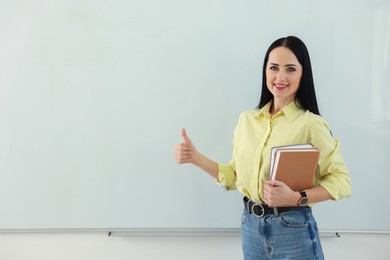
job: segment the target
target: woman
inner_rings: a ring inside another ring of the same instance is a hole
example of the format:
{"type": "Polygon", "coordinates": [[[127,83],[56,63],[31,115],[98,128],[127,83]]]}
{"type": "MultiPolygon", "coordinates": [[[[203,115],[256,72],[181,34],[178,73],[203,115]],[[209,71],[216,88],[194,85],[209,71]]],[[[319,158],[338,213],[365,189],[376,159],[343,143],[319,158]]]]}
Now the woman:
{"type": "Polygon", "coordinates": [[[317,225],[310,209],[313,204],[331,199],[337,200],[351,195],[349,174],[339,149],[338,141],[332,137],[328,124],[320,115],[316,99],[309,54],[304,43],[296,37],[290,36],[273,42],[264,56],[262,94],[257,109],[243,112],[240,116],[234,135],[233,159],[228,164],[218,163],[211,160],[197,150],[183,128],[182,133],[184,142],[175,146],[175,158],[178,163],[191,163],[201,168],[228,189],[236,189],[244,195],[244,209],[242,217],[242,246],[245,259],[324,259],[319,239],[317,225]],[[271,148],[275,146],[297,144],[310,143],[320,151],[320,157],[317,168],[314,187],[301,191],[291,190],[285,183],[275,180],[268,180],[271,148]]]}

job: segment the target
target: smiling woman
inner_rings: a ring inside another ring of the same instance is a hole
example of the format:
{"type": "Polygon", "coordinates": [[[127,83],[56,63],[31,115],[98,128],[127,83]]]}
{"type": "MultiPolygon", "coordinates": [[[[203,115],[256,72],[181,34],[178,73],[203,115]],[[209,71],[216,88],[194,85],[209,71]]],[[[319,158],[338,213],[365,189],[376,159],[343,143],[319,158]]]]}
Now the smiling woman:
{"type": "Polygon", "coordinates": [[[269,90],[274,96],[274,100],[270,112],[272,116],[279,111],[285,106],[295,99],[295,95],[298,90],[302,74],[302,65],[301,65],[292,51],[285,47],[278,47],[271,51],[268,62],[266,72],[267,86],[269,90]]]}
{"type": "Polygon", "coordinates": [[[260,102],[257,108],[261,108],[274,98],[274,95],[269,88],[269,84],[273,85],[273,83],[269,82],[274,74],[269,73],[270,70],[283,70],[283,66],[289,80],[298,80],[299,89],[297,86],[296,94],[292,100],[298,99],[303,107],[315,114],[320,115],[315,92],[313,76],[309,53],[304,43],[299,38],[289,36],[291,37],[281,38],[272,43],[265,56],[263,68],[263,79],[267,79],[267,81],[263,80],[262,87],[262,93],[260,102]],[[268,73],[271,78],[268,80],[268,73]],[[275,64],[273,67],[271,63],[275,64]]]}
{"type": "Polygon", "coordinates": [[[290,36],[275,41],[266,52],[263,68],[263,88],[258,109],[243,112],[240,117],[234,135],[233,159],[227,164],[214,162],[199,152],[183,129],[182,134],[184,142],[175,146],[175,158],[178,163],[192,163],[211,175],[220,184],[228,190],[238,189],[244,196],[244,209],[242,217],[242,247],[245,259],[291,259],[324,259],[318,233],[317,224],[311,209],[312,204],[332,199],[336,200],[350,196],[350,177],[339,148],[338,141],[333,138],[326,122],[319,114],[315,93],[309,54],[304,43],[296,37],[290,36]],[[270,155],[273,146],[301,144],[310,143],[321,152],[313,187],[302,190],[294,190],[280,180],[269,180],[270,155]]]}

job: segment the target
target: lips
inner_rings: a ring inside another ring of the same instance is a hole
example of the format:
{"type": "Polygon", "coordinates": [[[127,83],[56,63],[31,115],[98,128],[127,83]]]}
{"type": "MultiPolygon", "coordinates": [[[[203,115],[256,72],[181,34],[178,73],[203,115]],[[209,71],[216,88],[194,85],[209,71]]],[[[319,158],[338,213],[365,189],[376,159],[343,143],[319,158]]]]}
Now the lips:
{"type": "Polygon", "coordinates": [[[280,91],[284,90],[288,85],[286,84],[282,84],[274,83],[275,88],[280,91]]]}

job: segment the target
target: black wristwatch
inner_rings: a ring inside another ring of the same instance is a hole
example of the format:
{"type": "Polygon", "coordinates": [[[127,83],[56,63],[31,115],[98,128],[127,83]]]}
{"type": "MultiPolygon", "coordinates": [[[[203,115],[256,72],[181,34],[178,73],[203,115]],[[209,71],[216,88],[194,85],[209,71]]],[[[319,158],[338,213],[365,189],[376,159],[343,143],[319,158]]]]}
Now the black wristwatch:
{"type": "Polygon", "coordinates": [[[308,198],[306,192],[302,190],[303,191],[299,191],[299,192],[301,196],[301,197],[298,203],[298,206],[303,206],[307,204],[308,202],[308,198]]]}

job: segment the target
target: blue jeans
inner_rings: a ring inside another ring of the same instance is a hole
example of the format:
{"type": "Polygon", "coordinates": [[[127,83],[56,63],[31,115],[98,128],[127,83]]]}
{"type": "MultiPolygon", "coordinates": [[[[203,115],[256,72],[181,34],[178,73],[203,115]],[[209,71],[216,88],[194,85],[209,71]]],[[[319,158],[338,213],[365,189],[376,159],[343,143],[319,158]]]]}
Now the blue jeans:
{"type": "Polygon", "coordinates": [[[242,223],[241,227],[242,237],[242,247],[245,260],[255,260],[268,259],[277,260],[281,259],[304,260],[323,260],[324,258],[319,238],[317,226],[310,207],[303,207],[297,210],[285,212],[277,216],[269,214],[259,218],[253,214],[249,214],[245,208],[242,217],[242,223]]]}

